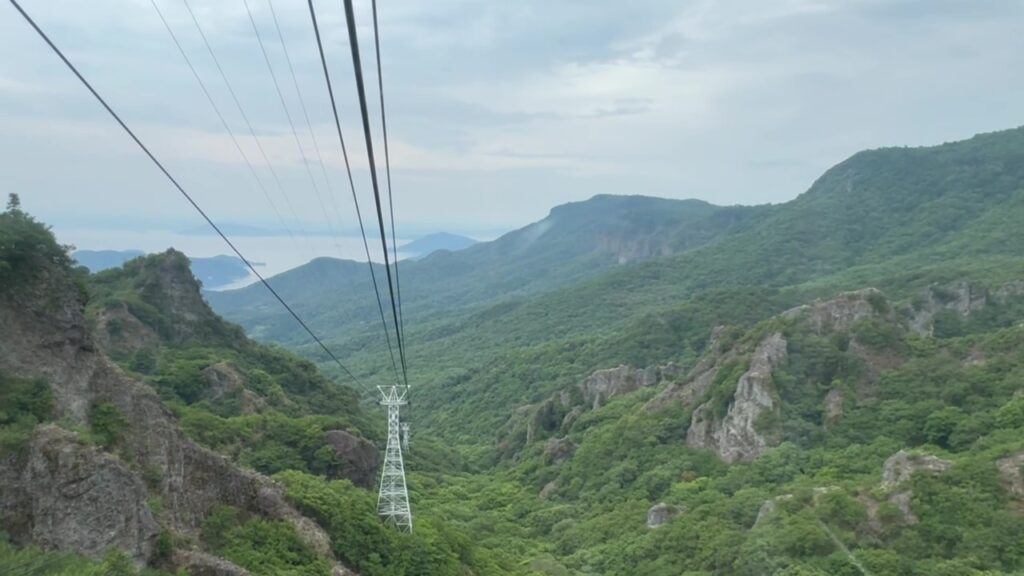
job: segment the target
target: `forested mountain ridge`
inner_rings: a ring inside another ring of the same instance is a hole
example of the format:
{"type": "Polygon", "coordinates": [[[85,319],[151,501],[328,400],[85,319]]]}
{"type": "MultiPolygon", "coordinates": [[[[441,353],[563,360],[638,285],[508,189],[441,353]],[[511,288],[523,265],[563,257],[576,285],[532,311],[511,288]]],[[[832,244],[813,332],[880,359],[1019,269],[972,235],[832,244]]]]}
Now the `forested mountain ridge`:
{"type": "MultiPolygon", "coordinates": [[[[680,252],[715,241],[739,229],[768,207],[719,207],[697,200],[682,201],[638,196],[598,196],[587,201],[555,207],[545,219],[491,241],[479,243],[457,252],[439,251],[417,261],[402,262],[403,310],[411,319],[436,316],[442,313],[458,313],[511,297],[523,297],[590,278],[625,263],[645,260],[680,252]]],[[[375,328],[375,311],[365,303],[372,291],[367,265],[321,257],[308,264],[275,276],[272,282],[301,312],[315,313],[314,325],[331,336],[341,324],[352,332],[361,333],[360,327],[375,328]]],[[[254,285],[243,289],[206,294],[214,309],[244,326],[252,334],[277,341],[302,342],[302,338],[260,287],[254,285]]],[[[377,277],[383,277],[385,271],[377,265],[377,277]]]]}
{"type": "MultiPolygon", "coordinates": [[[[214,315],[180,274],[182,258],[174,252],[81,280],[97,344],[161,397],[193,440],[283,484],[287,503],[330,535],[333,556],[365,574],[685,575],[995,576],[1024,569],[1024,233],[1024,131],[1017,129],[935,147],[861,152],[827,172],[804,194],[787,204],[746,209],[633,197],[603,197],[553,210],[547,220],[459,253],[432,255],[461,274],[486,276],[478,285],[447,287],[437,279],[438,295],[464,294],[465,301],[446,303],[422,298],[407,319],[415,434],[407,462],[417,535],[408,540],[380,527],[370,493],[340,479],[352,466],[321,450],[324,433],[337,428],[379,440],[375,419],[348,407],[351,391],[336,397],[308,367],[291,375],[266,369],[284,353],[255,346],[214,315]],[[516,266],[555,278],[509,279],[516,266]],[[476,253],[473,270],[450,258],[476,253]],[[507,260],[487,269],[487,257],[501,253],[507,260]]],[[[342,286],[341,303],[364,281],[367,311],[350,308],[328,342],[364,380],[384,378],[382,341],[376,341],[366,264],[321,260],[273,280],[315,312],[323,302],[315,290],[317,275],[328,274],[342,286]]],[[[276,574],[288,545],[259,556],[253,549],[257,528],[228,510],[207,516],[212,527],[227,525],[232,539],[205,545],[251,563],[254,574],[276,574]]],[[[275,335],[277,318],[256,309],[262,338],[275,335]]],[[[322,574],[314,556],[301,555],[303,574],[322,574]]],[[[44,258],[61,260],[61,250],[51,247],[44,258]]],[[[35,414],[29,401],[18,405],[21,414],[35,414]]]]}
{"type": "MultiPolygon", "coordinates": [[[[1024,276],[1024,169],[1024,131],[1016,129],[934,147],[881,149],[857,154],[824,174],[805,194],[784,205],[764,207],[730,232],[688,251],[610,267],[592,278],[441,318],[429,314],[407,326],[411,368],[418,389],[416,419],[420,434],[459,444],[488,473],[466,479],[484,502],[503,489],[502,506],[488,514],[488,534],[534,551],[537,570],[547,574],[861,574],[860,566],[875,574],[999,574],[1020,571],[1019,460],[1019,402],[1022,306],[1018,288],[1024,276]],[[857,310],[845,324],[828,327],[809,321],[823,310],[857,310]]],[[[454,488],[424,495],[425,503],[458,519],[476,509],[454,488]]],[[[355,352],[357,339],[333,339],[331,343],[355,352]]],[[[349,359],[372,373],[376,370],[356,351],[349,359]]]]}
{"type": "MultiPolygon", "coordinates": [[[[954,280],[967,269],[1008,279],[1019,273],[1024,240],[1014,224],[1024,219],[1023,167],[1024,129],[1014,129],[933,147],[881,149],[859,153],[826,172],[808,191],[786,204],[752,208],[716,208],[701,202],[606,196],[554,209],[549,218],[493,241],[453,254],[441,254],[403,267],[403,297],[408,293],[410,355],[435,361],[442,340],[446,363],[460,363],[459,352],[470,346],[500,355],[510,342],[529,345],[623,327],[643,314],[664,311],[693,296],[710,291],[755,286],[785,289],[803,284],[819,290],[812,297],[872,285],[901,293],[926,286],[930,280],[954,280]],[[669,255],[618,265],[608,252],[596,263],[592,261],[597,230],[629,229],[618,237],[654,237],[672,249],[669,255]],[[546,278],[524,292],[522,287],[542,268],[546,278]],[[517,247],[528,246],[528,265],[517,259],[517,247]],[[416,282],[431,274],[435,278],[418,286],[416,282]],[[670,222],[686,222],[675,230],[670,222]],[[566,226],[551,225],[562,218],[566,226]]],[[[292,271],[271,280],[308,310],[323,314],[321,329],[335,347],[372,371],[384,369],[384,363],[363,354],[379,342],[368,331],[374,324],[373,308],[366,304],[372,293],[367,272],[347,264],[346,273],[323,276],[333,288],[318,291],[326,265],[319,263],[317,272],[292,271]],[[361,298],[363,310],[353,324],[350,301],[361,298]]],[[[258,337],[300,345],[278,312],[271,312],[265,297],[252,288],[209,295],[213,307],[258,337]]]]}

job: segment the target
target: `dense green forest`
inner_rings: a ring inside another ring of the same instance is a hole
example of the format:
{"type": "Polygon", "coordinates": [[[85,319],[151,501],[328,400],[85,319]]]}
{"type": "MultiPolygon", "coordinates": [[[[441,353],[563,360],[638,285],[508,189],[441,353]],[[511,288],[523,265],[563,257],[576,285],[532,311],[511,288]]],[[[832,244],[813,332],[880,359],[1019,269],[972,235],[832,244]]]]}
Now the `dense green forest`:
{"type": "MultiPolygon", "coordinates": [[[[333,555],[362,574],[657,575],[986,575],[1024,573],[1024,195],[1024,130],[1017,129],[935,147],[865,151],[832,168],[798,199],[778,206],[721,208],[697,202],[607,197],[554,209],[548,219],[495,241],[407,264],[409,357],[414,435],[407,461],[416,532],[404,536],[379,523],[374,491],[345,479],[345,465],[321,441],[326,431],[340,428],[380,444],[384,419],[367,390],[351,388],[253,289],[208,296],[215,308],[247,327],[258,340],[281,342],[309,359],[247,339],[241,329],[218,318],[181,278],[190,277],[186,258],[175,252],[139,259],[97,275],[76,270],[49,230],[12,204],[0,217],[0,295],[31,284],[39,260],[56,263],[88,294],[86,317],[104,352],[157,393],[192,439],[281,483],[290,503],[329,533],[333,555]],[[622,366],[618,383],[598,394],[590,374],[622,366]],[[244,383],[213,394],[210,369],[244,383]],[[735,460],[722,457],[730,441],[751,450],[735,460]]],[[[318,298],[319,282],[342,282],[356,294],[370,295],[366,266],[321,260],[271,281],[306,314],[331,307],[317,322],[362,381],[384,383],[387,371],[371,318],[335,290],[329,301],[318,298]]],[[[222,505],[204,519],[198,545],[257,574],[329,574],[330,567],[287,524],[222,505]]],[[[4,375],[0,380],[0,446],[15,453],[40,422],[60,421],[43,385],[4,375]]],[[[31,566],[37,574],[133,573],[118,556],[89,560],[9,543],[0,537],[0,563],[31,566]]],[[[95,405],[81,440],[116,452],[122,428],[116,410],[95,405]]],[[[175,550],[198,544],[179,535],[165,535],[153,570],[175,550]]]]}
{"type": "MultiPolygon", "coordinates": [[[[1021,525],[993,462],[1021,449],[1019,429],[1005,420],[1023,383],[1019,324],[1024,318],[1020,299],[995,300],[969,314],[952,310],[952,292],[963,283],[993,293],[1024,276],[1024,238],[1017,223],[1024,221],[1024,131],[1017,129],[930,148],[862,152],[827,172],[803,195],[789,203],[753,211],[711,239],[667,256],[610,268],[606,273],[534,295],[511,294],[492,304],[454,298],[444,314],[409,304],[410,363],[419,389],[413,418],[420,436],[457,444],[475,474],[445,478],[445,504],[434,504],[415,484],[434,481],[413,475],[418,500],[440,510],[457,505],[449,517],[528,552],[543,573],[829,573],[857,573],[856,561],[872,573],[921,574],[1020,571],[1021,525]],[[642,389],[582,415],[568,431],[557,424],[568,408],[547,417],[557,422],[526,447],[508,441],[509,415],[577,386],[592,371],[624,364],[639,367],[676,363],[688,370],[704,355],[713,327],[728,324],[736,334],[757,333],[770,318],[793,306],[868,286],[879,288],[897,316],[825,339],[791,326],[789,364],[775,374],[782,398],[780,447],[753,463],[725,466],[713,456],[685,447],[688,409],[651,414],[641,409],[657,391],[642,389]],[[922,522],[908,527],[868,518],[859,498],[877,492],[884,461],[898,451],[914,448],[957,462],[951,476],[917,479],[932,492],[913,509],[922,522]],[[787,536],[752,526],[762,502],[789,493],[806,505],[804,494],[838,484],[852,520],[831,522],[817,506],[782,507],[787,536]],[[864,378],[864,372],[878,372],[875,397],[858,398],[855,384],[843,384],[849,412],[839,425],[824,430],[820,402],[831,385],[864,378]],[[899,359],[869,369],[842,349],[851,338],[900,350],[899,359]],[[661,501],[688,511],[665,529],[644,528],[646,509],[661,501]],[[579,448],[566,464],[552,465],[544,438],[566,434],[579,448]],[[923,303],[936,307],[933,333],[925,336],[907,328],[923,303]],[[1003,351],[981,365],[964,366],[965,351],[989,347],[1003,351]],[[969,543],[991,538],[995,550],[971,550],[969,543]],[[969,528],[1000,525],[999,538],[969,528]],[[552,480],[559,489],[538,497],[552,480]],[[852,552],[853,563],[833,537],[852,552]],[[749,560],[758,549],[763,564],[749,560]]],[[[370,335],[332,341],[369,375],[384,369],[366,356],[370,335]]],[[[604,199],[554,210],[550,220],[568,212],[616,218],[604,199]]],[[[636,214],[652,214],[645,198],[618,200],[636,214]]],[[[679,204],[696,221],[711,217],[698,206],[679,204]]],[[[248,326],[258,307],[236,317],[248,326]]],[[[608,259],[608,254],[589,252],[584,259],[608,259]]],[[[502,239],[516,242],[530,227],[502,239]]],[[[545,239],[561,247],[565,235],[545,239]]],[[[262,337],[289,339],[270,330],[262,337]]]]}

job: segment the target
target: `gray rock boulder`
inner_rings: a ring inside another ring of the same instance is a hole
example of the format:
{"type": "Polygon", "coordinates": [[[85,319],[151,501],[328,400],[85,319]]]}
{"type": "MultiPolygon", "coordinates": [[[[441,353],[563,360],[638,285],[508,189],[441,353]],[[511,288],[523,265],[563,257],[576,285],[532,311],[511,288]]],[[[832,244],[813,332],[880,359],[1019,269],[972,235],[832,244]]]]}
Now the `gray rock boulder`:
{"type": "Polygon", "coordinates": [[[545,446],[545,458],[548,463],[556,465],[562,464],[572,458],[576,450],[577,446],[568,438],[550,438],[545,446]]]}
{"type": "Polygon", "coordinates": [[[953,462],[930,455],[913,454],[905,450],[901,450],[885,461],[883,468],[881,487],[886,490],[895,487],[910,479],[913,474],[920,472],[925,472],[931,474],[940,474],[946,472],[953,466],[953,462]]]}
{"type": "Polygon", "coordinates": [[[728,330],[727,326],[719,326],[713,328],[704,354],[697,364],[683,380],[676,382],[671,382],[667,387],[648,402],[645,406],[645,411],[652,412],[664,409],[672,405],[690,406],[702,397],[713,383],[721,366],[735,358],[738,352],[734,350],[722,350],[722,339],[728,330]]]}
{"type": "Polygon", "coordinates": [[[553,493],[557,490],[558,486],[557,481],[554,480],[547,483],[541,490],[539,494],[539,498],[543,500],[549,499],[553,493]]]}
{"type": "Polygon", "coordinates": [[[663,367],[650,367],[643,369],[634,368],[623,365],[615,368],[595,371],[582,382],[579,387],[585,402],[592,405],[592,409],[598,409],[611,398],[617,395],[625,394],[639,389],[658,385],[662,380],[677,377],[680,369],[673,363],[663,367]]]}
{"type": "Polygon", "coordinates": [[[219,362],[204,368],[201,373],[209,386],[202,393],[202,399],[216,401],[228,397],[239,396],[241,414],[249,415],[261,412],[266,407],[266,402],[247,388],[245,379],[241,372],[232,364],[228,362],[219,362]]]}
{"type": "Polygon", "coordinates": [[[373,488],[377,484],[381,461],[380,451],[369,441],[342,430],[330,430],[325,435],[325,441],[331,447],[335,454],[345,465],[339,476],[349,479],[358,486],[365,488],[373,488]]]}
{"type": "Polygon", "coordinates": [[[648,510],[647,517],[647,528],[652,529],[660,527],[666,524],[683,511],[680,507],[669,505],[663,502],[653,506],[648,510]]]}

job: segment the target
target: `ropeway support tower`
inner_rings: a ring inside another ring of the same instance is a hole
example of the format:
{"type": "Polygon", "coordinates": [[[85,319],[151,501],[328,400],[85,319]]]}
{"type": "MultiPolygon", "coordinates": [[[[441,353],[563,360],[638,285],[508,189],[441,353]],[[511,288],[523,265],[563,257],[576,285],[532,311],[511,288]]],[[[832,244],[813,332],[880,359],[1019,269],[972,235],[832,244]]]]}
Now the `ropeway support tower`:
{"type": "Polygon", "coordinates": [[[392,524],[402,531],[412,533],[412,513],[409,503],[403,460],[403,448],[407,448],[408,436],[408,425],[400,420],[400,408],[407,403],[406,396],[409,389],[405,386],[393,385],[395,386],[378,386],[381,396],[381,405],[387,408],[388,416],[388,434],[378,499],[378,512],[387,524],[392,524]]]}

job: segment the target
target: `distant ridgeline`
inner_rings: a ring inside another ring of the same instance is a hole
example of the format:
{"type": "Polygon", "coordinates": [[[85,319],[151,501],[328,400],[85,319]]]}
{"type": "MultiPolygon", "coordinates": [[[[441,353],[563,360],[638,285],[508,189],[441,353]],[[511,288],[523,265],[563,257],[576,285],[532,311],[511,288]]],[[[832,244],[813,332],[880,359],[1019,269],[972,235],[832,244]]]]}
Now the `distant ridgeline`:
{"type": "MultiPolygon", "coordinates": [[[[237,257],[221,255],[212,257],[189,258],[192,272],[202,283],[205,288],[212,289],[226,286],[250,276],[250,269],[237,257]]],[[[144,252],[136,250],[125,250],[121,251],[113,250],[77,250],[71,255],[80,265],[84,266],[94,273],[121,266],[128,261],[143,256],[144,252]]],[[[262,266],[262,263],[253,262],[253,266],[262,266]]]]}
{"type": "Polygon", "coordinates": [[[470,247],[478,242],[474,239],[450,233],[440,232],[421,237],[411,242],[399,246],[400,257],[404,255],[413,258],[422,258],[440,250],[455,252],[470,247]]]}

